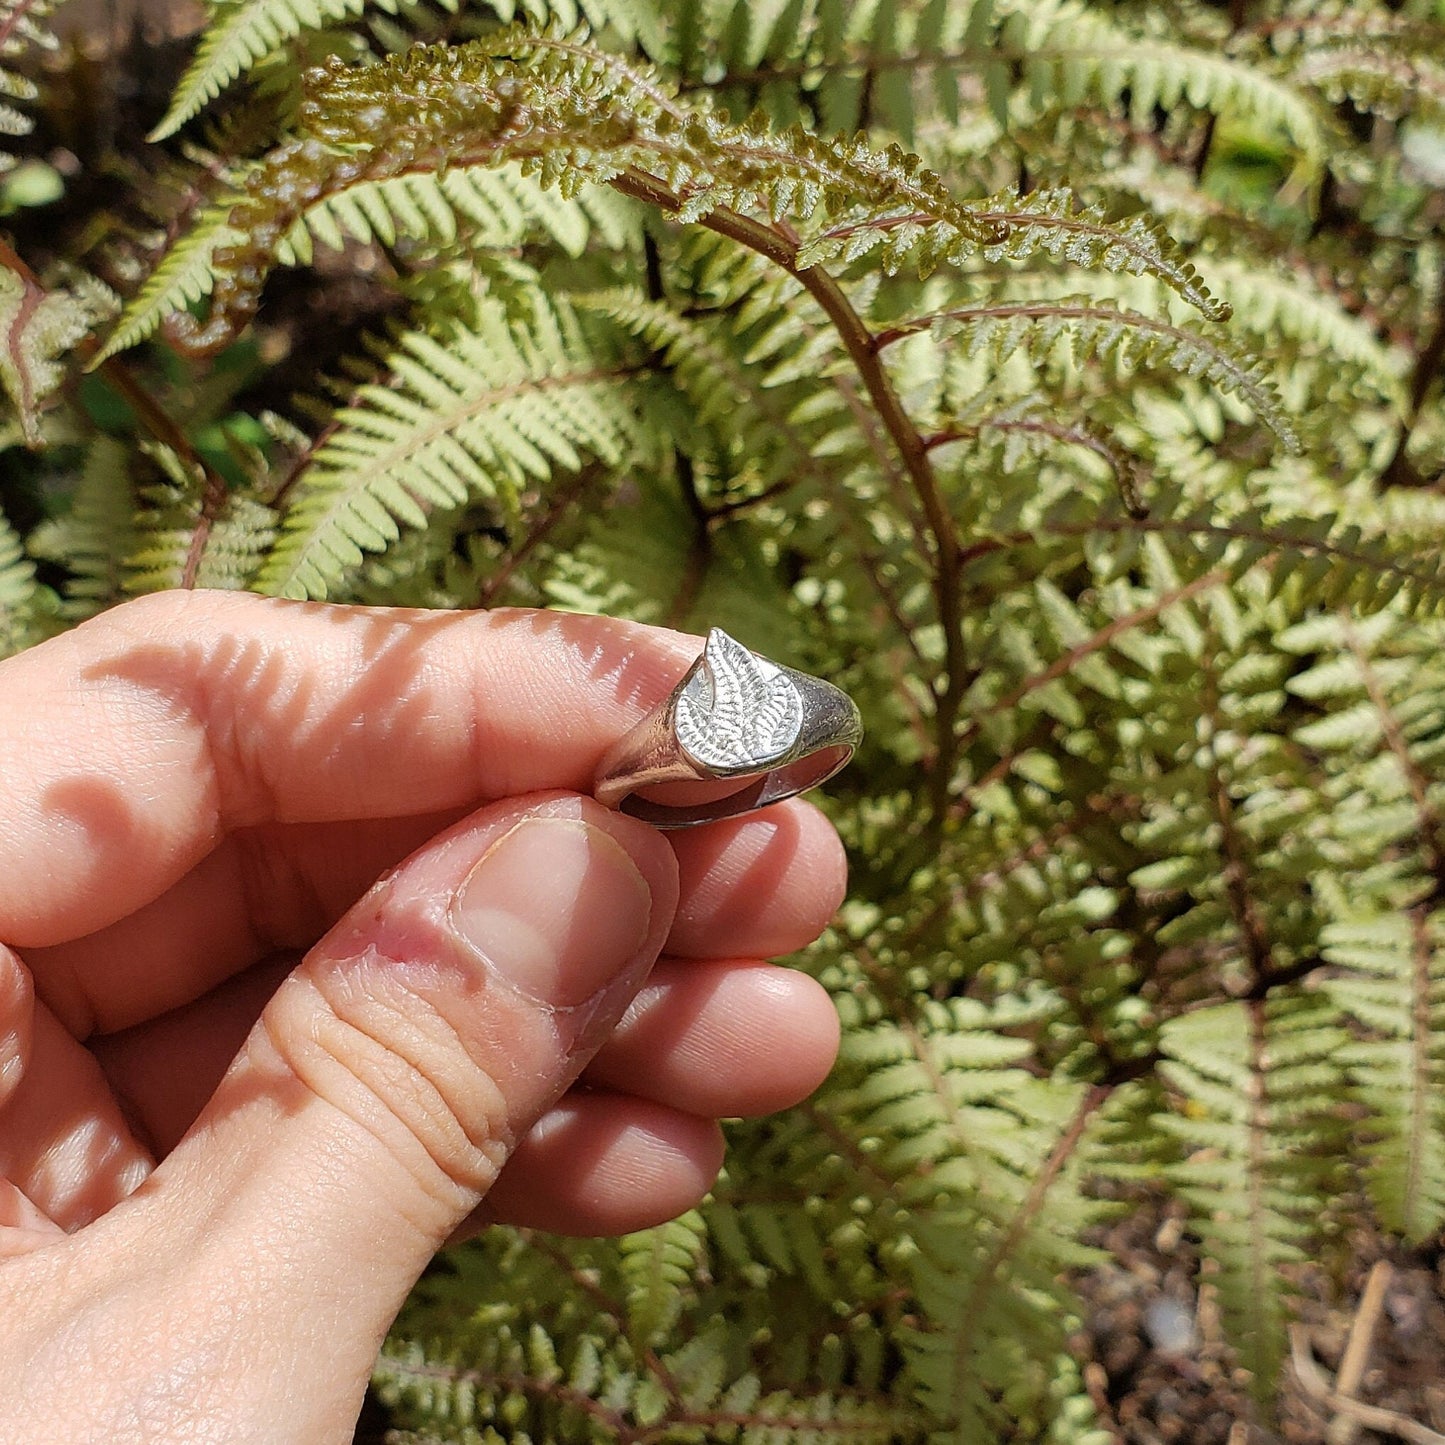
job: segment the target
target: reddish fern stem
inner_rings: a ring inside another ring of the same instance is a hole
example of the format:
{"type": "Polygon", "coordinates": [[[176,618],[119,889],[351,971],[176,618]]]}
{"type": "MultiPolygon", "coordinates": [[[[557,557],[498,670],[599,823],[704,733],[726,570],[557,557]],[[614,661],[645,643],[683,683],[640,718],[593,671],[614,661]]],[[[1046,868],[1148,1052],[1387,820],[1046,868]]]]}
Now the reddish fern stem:
{"type": "Polygon", "coordinates": [[[1162,595],[1143,607],[1115,619],[1097,630],[1091,637],[1062,654],[1039,672],[1028,677],[1009,693],[972,717],[960,740],[965,745],[977,735],[988,717],[1012,710],[1030,693],[1067,674],[1084,658],[1105,648],[1121,635],[1155,618],[1169,607],[1192,598],[1228,581],[1228,570],[1217,568],[1162,595]]]}
{"type": "Polygon", "coordinates": [[[39,0],[17,0],[9,10],[0,17],[0,53],[3,53],[3,48],[10,39],[21,21],[33,10],[39,8],[39,0]]]}
{"type": "MultiPolygon", "coordinates": [[[[957,747],[957,723],[967,676],[959,585],[960,543],[921,434],[910,419],[879,358],[873,337],[837,282],[823,267],[799,265],[799,245],[776,227],[720,207],[701,219],[700,224],[761,254],[792,275],[816,301],[837,330],[881,420],[899,454],[923,510],[934,551],[933,594],[945,642],[945,675],[935,692],[935,754],[931,788],[932,815],[936,826],[942,826],[957,747]]],[[[633,168],[612,180],[614,189],[668,211],[678,211],[684,200],[658,179],[633,168]]]]}
{"type": "MultiPolygon", "coordinates": [[[[30,323],[46,294],[32,271],[13,249],[0,237],[0,266],[12,271],[21,282],[22,296],[6,336],[5,347],[12,359],[20,390],[17,402],[23,426],[28,437],[31,424],[29,420],[35,404],[29,369],[22,354],[21,343],[26,326],[30,323]]],[[[0,44],[4,33],[0,32],[0,44]]]]}

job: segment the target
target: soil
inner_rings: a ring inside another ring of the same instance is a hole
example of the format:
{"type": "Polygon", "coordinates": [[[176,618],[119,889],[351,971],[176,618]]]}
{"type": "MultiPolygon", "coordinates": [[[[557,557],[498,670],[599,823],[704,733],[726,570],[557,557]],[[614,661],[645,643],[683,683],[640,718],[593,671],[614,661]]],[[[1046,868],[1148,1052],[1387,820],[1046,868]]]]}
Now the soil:
{"type": "Polygon", "coordinates": [[[1112,1262],[1075,1281],[1086,1306],[1086,1322],[1073,1343],[1102,1422],[1126,1445],[1368,1445],[1398,1439],[1445,1445],[1445,1241],[1438,1239],[1414,1251],[1375,1235],[1359,1233],[1341,1241],[1338,1259],[1301,1266],[1295,1273],[1297,1326],[1294,1339],[1305,1373],[1287,1363],[1276,1401],[1263,1405],[1252,1398],[1250,1378],[1224,1340],[1217,1299],[1185,1226],[1182,1205],[1142,1189],[1125,1215],[1090,1241],[1110,1251],[1112,1262]],[[1373,1430],[1331,1392],[1356,1323],[1369,1335],[1370,1346],[1352,1399],[1394,1418],[1373,1417],[1373,1430]],[[1376,1280],[1371,1301],[1364,1301],[1372,1272],[1376,1280]]]}

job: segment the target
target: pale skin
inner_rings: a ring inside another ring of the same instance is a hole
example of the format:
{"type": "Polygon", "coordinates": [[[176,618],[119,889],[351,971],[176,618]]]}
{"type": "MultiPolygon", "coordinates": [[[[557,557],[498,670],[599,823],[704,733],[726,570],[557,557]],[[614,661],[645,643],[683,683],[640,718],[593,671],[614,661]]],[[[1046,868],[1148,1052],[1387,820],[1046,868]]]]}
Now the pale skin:
{"type": "Polygon", "coordinates": [[[0,665],[0,1330],[0,1441],[323,1444],[349,1441],[377,1348],[413,1282],[443,1244],[498,1220],[587,1235],[627,1232],[671,1217],[702,1199],[723,1160],[719,1118],[766,1113],[804,1099],[824,1078],[837,1048],[837,1020],[826,994],[805,975],[764,962],[810,943],[843,897],[843,851],[824,817],[804,800],[666,837],[585,797],[596,759],[667,691],[701,647],[697,638],[614,621],[533,613],[429,614],[273,602],[237,594],[185,593],[138,600],[0,665]]]}

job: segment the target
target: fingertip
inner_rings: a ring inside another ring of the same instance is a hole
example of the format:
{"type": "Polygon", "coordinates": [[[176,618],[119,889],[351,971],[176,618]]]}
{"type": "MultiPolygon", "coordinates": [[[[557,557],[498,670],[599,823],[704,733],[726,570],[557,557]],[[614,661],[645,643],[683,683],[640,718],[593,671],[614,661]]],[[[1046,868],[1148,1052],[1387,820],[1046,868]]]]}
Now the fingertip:
{"type": "Polygon", "coordinates": [[[826,1078],[836,1058],[840,1034],[838,1015],[826,990],[807,974],[760,962],[663,959],[585,1073],[588,1083],[640,1096],[708,1117],[756,1117],[794,1106],[812,1094],[826,1078]]]}
{"type": "Polygon", "coordinates": [[[507,1223],[575,1236],[614,1236],[664,1223],[698,1204],[711,1189],[723,1164],[724,1140],[718,1123],[648,1100],[603,1092],[579,1092],[569,1095],[545,1114],[521,1141],[481,1207],[455,1237],[464,1238],[490,1223],[507,1223]]]}

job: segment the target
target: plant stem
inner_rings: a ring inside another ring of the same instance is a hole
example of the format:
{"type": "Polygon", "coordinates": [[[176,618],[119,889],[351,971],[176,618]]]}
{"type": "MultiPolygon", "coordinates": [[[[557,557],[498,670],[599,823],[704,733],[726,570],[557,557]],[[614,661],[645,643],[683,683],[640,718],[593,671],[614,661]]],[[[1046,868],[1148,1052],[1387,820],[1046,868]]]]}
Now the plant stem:
{"type": "MultiPolygon", "coordinates": [[[[946,504],[923,437],[911,421],[879,357],[876,341],[834,277],[821,267],[798,264],[798,243],[775,227],[720,206],[698,223],[761,254],[794,277],[812,296],[839,333],[886,431],[890,434],[922,507],[934,553],[933,593],[946,645],[943,683],[935,688],[935,754],[930,797],[935,828],[944,821],[957,746],[957,723],[968,678],[961,618],[959,575],[961,550],[953,521],[946,504]]],[[[634,168],[612,179],[614,189],[670,212],[681,208],[682,199],[660,180],[634,168]]]]}

